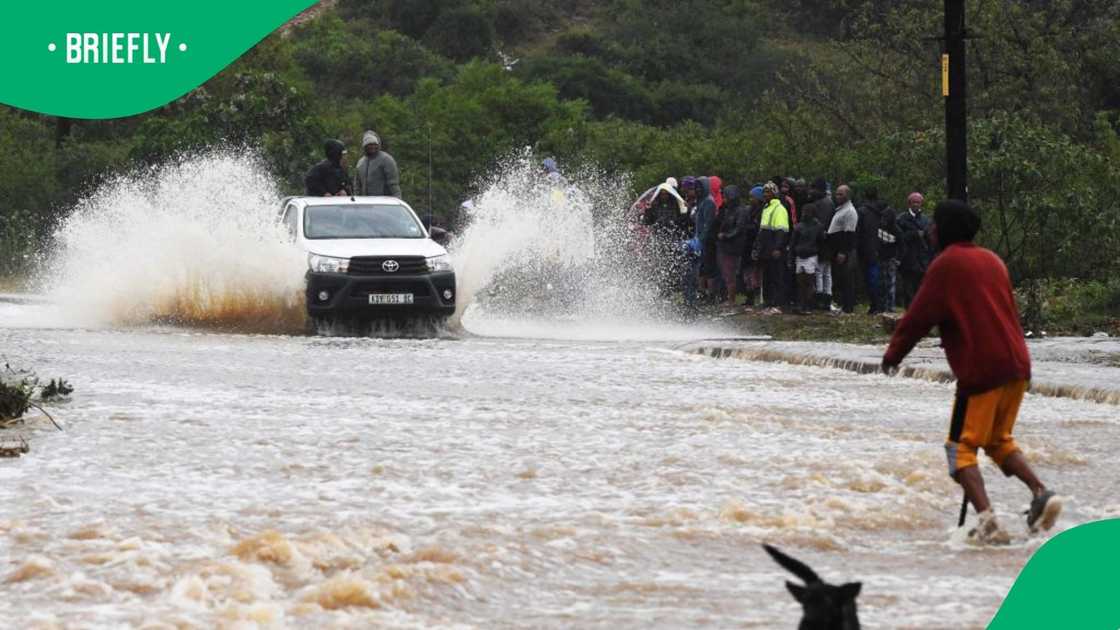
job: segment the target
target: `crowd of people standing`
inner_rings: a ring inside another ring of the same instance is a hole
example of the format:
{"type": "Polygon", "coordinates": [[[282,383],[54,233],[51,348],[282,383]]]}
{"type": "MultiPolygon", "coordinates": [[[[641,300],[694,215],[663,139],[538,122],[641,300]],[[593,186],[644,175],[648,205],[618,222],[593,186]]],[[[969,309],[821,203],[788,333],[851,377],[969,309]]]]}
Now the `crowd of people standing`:
{"type": "Polygon", "coordinates": [[[719,176],[691,177],[669,178],[639,202],[640,223],[648,229],[647,251],[666,292],[682,291],[684,304],[692,309],[702,304],[736,304],[741,294],[748,308],[760,304],[767,309],[805,313],[817,310],[855,312],[858,286],[862,283],[870,313],[890,312],[910,304],[935,253],[930,220],[923,211],[924,197],[920,192],[911,192],[901,213],[882,200],[874,188],[865,188],[858,199],[848,184],[833,188],[821,178],[810,184],[799,178],[777,177],[756,186],[725,186],[719,176]]]}

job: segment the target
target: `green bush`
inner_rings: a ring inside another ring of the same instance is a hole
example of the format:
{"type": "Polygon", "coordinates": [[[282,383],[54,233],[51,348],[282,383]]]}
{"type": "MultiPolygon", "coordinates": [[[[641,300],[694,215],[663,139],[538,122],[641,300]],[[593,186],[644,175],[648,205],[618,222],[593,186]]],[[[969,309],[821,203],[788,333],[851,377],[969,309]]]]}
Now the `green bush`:
{"type": "Polygon", "coordinates": [[[1023,282],[1016,293],[1025,325],[1028,329],[1036,331],[1045,330],[1051,335],[1090,335],[1097,332],[1105,332],[1115,335],[1120,333],[1120,279],[1115,278],[1105,281],[1096,281],[1071,278],[1058,278],[1023,282]]]}
{"type": "Polygon", "coordinates": [[[569,57],[543,57],[525,61],[517,66],[518,75],[528,80],[548,82],[556,86],[561,98],[569,100],[586,100],[590,105],[593,113],[601,118],[613,115],[631,120],[648,121],[653,117],[654,103],[646,87],[635,78],[619,70],[609,67],[600,60],[579,56],[569,57]]]}
{"type": "Polygon", "coordinates": [[[533,0],[498,0],[493,7],[493,21],[495,32],[504,44],[510,45],[524,42],[544,31],[548,24],[557,19],[553,7],[550,3],[533,0]]]}
{"type": "MultiPolygon", "coordinates": [[[[400,31],[413,39],[420,40],[425,36],[444,12],[462,7],[466,4],[461,0],[390,0],[384,3],[387,10],[389,26],[400,31]]],[[[357,8],[364,5],[371,8],[361,11],[362,16],[373,12],[372,6],[378,4],[373,0],[347,0],[345,4],[357,8]]],[[[351,8],[350,12],[352,16],[356,11],[351,8]]]]}
{"type": "Polygon", "coordinates": [[[579,55],[590,58],[595,58],[606,61],[618,60],[618,53],[615,47],[601,35],[587,30],[575,29],[564,33],[557,38],[555,45],[556,53],[563,56],[579,55]]]}
{"type": "Polygon", "coordinates": [[[473,6],[465,6],[443,11],[425,34],[423,40],[428,46],[449,58],[463,63],[476,58],[488,58],[493,54],[495,36],[493,21],[480,8],[473,6]]]}
{"type": "Polygon", "coordinates": [[[15,275],[26,271],[41,239],[49,233],[54,224],[60,190],[57,178],[56,151],[53,145],[53,128],[41,117],[21,114],[9,108],[0,106],[0,274],[15,275]]]}
{"type": "Polygon", "coordinates": [[[316,93],[329,98],[347,98],[368,99],[384,93],[404,96],[411,93],[420,78],[431,77],[446,79],[451,76],[451,66],[448,61],[427,49],[415,40],[392,30],[369,30],[360,22],[348,25],[336,16],[326,16],[309,23],[294,35],[294,58],[314,82],[316,93]]]}

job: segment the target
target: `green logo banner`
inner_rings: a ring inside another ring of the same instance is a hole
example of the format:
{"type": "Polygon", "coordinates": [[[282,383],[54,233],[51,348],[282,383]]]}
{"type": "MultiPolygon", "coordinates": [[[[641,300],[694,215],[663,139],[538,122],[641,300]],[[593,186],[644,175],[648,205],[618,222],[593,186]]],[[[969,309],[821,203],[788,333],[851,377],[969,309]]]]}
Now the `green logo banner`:
{"type": "Polygon", "coordinates": [[[999,611],[989,626],[990,630],[1015,630],[1031,628],[1075,628],[1085,630],[1117,630],[1120,626],[1120,602],[1117,598],[1116,572],[1120,564],[1120,520],[1108,520],[1085,524],[1064,532],[1050,540],[1034,554],[1017,579],[999,611]]]}
{"type": "Polygon", "coordinates": [[[78,118],[113,118],[138,114],[164,105],[208,80],[289,19],[316,2],[309,0],[193,0],[189,2],[155,2],[151,0],[76,1],[67,0],[52,2],[6,2],[0,12],[0,59],[4,59],[0,103],[44,114],[78,118]]]}

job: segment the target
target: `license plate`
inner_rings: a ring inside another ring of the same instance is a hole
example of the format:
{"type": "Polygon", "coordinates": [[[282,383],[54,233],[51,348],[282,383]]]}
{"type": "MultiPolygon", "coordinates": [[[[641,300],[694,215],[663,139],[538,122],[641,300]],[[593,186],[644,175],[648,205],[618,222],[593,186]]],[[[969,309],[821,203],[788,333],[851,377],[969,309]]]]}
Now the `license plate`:
{"type": "Polygon", "coordinates": [[[414,303],[414,294],[408,293],[403,293],[399,294],[369,294],[369,305],[410,305],[414,303]]]}

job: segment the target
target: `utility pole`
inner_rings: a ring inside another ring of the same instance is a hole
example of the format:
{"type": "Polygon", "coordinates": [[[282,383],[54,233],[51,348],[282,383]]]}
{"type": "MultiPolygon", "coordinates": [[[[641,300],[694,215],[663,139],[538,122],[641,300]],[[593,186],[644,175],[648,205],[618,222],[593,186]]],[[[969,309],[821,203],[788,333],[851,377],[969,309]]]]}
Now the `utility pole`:
{"type": "Polygon", "coordinates": [[[968,202],[967,129],[967,96],[965,0],[945,0],[945,23],[944,52],[942,58],[942,92],[945,99],[946,125],[946,141],[947,189],[948,197],[968,202]]]}

